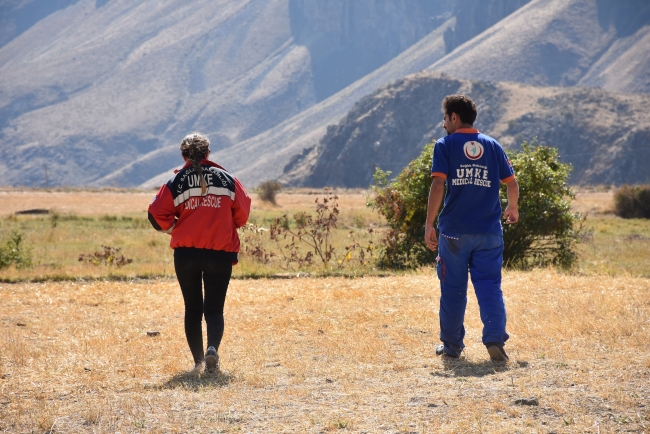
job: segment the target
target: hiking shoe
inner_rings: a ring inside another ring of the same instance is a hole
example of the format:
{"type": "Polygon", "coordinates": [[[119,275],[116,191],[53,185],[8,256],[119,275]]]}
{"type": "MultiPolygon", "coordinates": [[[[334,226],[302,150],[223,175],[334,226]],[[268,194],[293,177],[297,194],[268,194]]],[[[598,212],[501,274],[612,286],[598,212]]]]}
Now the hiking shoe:
{"type": "Polygon", "coordinates": [[[216,350],[213,346],[209,346],[207,350],[205,356],[206,371],[209,373],[215,373],[219,368],[219,357],[216,350]]]}
{"type": "Polygon", "coordinates": [[[510,360],[506,353],[504,349],[503,344],[497,343],[487,343],[486,346],[488,352],[492,361],[500,361],[504,362],[510,360]]]}
{"type": "Polygon", "coordinates": [[[450,355],[444,351],[444,344],[441,344],[436,347],[436,352],[435,350],[436,355],[441,356],[444,358],[458,359],[460,357],[458,356],[450,355]]]}

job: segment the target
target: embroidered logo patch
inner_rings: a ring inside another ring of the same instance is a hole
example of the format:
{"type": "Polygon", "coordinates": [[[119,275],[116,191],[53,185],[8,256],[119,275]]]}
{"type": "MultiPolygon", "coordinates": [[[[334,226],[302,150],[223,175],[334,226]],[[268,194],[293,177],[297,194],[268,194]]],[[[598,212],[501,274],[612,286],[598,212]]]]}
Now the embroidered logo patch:
{"type": "Polygon", "coordinates": [[[465,142],[463,149],[466,157],[471,160],[477,160],[482,157],[484,153],[484,149],[482,145],[478,142],[475,141],[465,142]]]}

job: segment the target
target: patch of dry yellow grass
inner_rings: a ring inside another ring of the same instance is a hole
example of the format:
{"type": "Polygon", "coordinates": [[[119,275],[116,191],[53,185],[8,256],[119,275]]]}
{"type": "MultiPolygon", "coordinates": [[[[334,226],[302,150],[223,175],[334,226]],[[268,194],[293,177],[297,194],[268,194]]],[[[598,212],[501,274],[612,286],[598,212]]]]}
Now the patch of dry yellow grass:
{"type": "MultiPolygon", "coordinates": [[[[70,214],[82,216],[95,216],[107,214],[114,215],[122,215],[146,212],[148,207],[156,192],[152,191],[138,191],[114,189],[90,191],[70,190],[71,191],[0,188],[0,200],[3,205],[0,211],[0,216],[5,216],[20,211],[32,209],[46,209],[63,214],[70,214]]],[[[266,211],[285,211],[296,212],[305,208],[313,208],[312,204],[317,197],[321,198],[325,196],[324,190],[295,189],[279,193],[276,199],[277,205],[261,201],[256,193],[252,191],[248,192],[252,201],[252,209],[266,211]]],[[[366,191],[340,191],[339,196],[339,204],[342,209],[354,211],[365,211],[366,191]]]]}
{"type": "Polygon", "coordinates": [[[576,200],[571,204],[574,211],[590,215],[595,215],[607,213],[611,213],[614,207],[614,190],[602,191],[597,191],[586,189],[578,189],[576,192],[576,200]]]}
{"type": "Polygon", "coordinates": [[[0,432],[286,432],[540,432],[647,432],[650,428],[650,350],[650,280],[604,276],[582,277],[547,271],[506,273],[504,281],[511,339],[506,347],[512,359],[507,365],[491,364],[480,341],[480,323],[475,297],[469,297],[465,360],[446,365],[433,354],[438,332],[438,280],[425,270],[420,275],[351,279],[233,280],[226,304],[226,331],[220,352],[223,371],[220,375],[191,376],[191,358],[183,335],[182,300],[176,281],[10,284],[0,286],[0,432]],[[538,397],[539,406],[514,405],[516,398],[538,397]],[[146,337],[148,329],[161,331],[159,337],[146,337]]]}
{"type": "Polygon", "coordinates": [[[146,211],[155,194],[155,191],[145,192],[137,192],[124,190],[90,191],[66,191],[24,190],[5,189],[0,191],[0,199],[3,205],[0,211],[0,216],[8,215],[20,211],[32,209],[46,209],[63,214],[71,214],[84,216],[108,214],[121,215],[132,213],[141,213],[146,216],[146,211]]]}

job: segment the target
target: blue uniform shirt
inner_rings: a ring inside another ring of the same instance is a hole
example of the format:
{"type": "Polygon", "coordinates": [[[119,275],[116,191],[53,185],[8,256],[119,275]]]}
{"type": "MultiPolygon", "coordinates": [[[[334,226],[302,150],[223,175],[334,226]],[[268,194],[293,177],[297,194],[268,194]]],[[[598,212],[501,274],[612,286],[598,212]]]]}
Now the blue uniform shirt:
{"type": "Polygon", "coordinates": [[[502,234],[501,217],[502,211],[499,198],[500,184],[514,179],[514,171],[501,145],[494,139],[474,129],[464,128],[437,141],[434,147],[431,177],[439,176],[446,180],[446,193],[443,209],[438,220],[438,228],[441,233],[451,236],[461,234],[502,234]]]}

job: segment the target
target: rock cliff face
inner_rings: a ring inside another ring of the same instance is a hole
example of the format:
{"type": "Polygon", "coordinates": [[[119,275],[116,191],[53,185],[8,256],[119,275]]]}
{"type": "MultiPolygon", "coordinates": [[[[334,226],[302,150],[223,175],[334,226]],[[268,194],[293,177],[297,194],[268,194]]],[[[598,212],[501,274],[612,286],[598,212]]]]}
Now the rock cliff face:
{"type": "Polygon", "coordinates": [[[453,14],[456,18],[456,24],[454,28],[447,31],[444,36],[446,48],[446,52],[449,53],[462,44],[483,32],[532,0],[456,0],[453,9],[453,14]]]}
{"type": "Polygon", "coordinates": [[[495,84],[457,79],[431,72],[416,74],[394,82],[360,101],[339,124],[328,127],[327,133],[315,147],[294,158],[286,167],[282,181],[291,185],[314,187],[332,186],[365,188],[371,184],[375,166],[398,174],[407,163],[417,156],[425,144],[433,138],[442,136],[440,102],[445,95],[458,92],[469,94],[477,102],[479,113],[475,126],[487,134],[495,136],[506,148],[513,148],[536,137],[544,144],[559,148],[563,160],[574,166],[571,182],[589,184],[650,183],[650,171],[642,169],[649,166],[650,120],[646,115],[646,107],[650,102],[650,95],[625,95],[587,88],[546,88],[504,83],[495,84]]]}
{"type": "MultiPolygon", "coordinates": [[[[647,48],[650,41],[650,2],[643,0],[623,0],[615,2],[607,0],[532,0],[479,35],[459,46],[451,53],[431,66],[434,70],[469,79],[496,81],[512,81],[537,85],[562,86],[597,86],[617,92],[650,92],[650,52],[647,48]]],[[[460,10],[457,27],[465,28],[460,10]]],[[[518,6],[516,2],[503,1],[495,4],[518,6]]],[[[464,13],[473,13],[478,7],[464,13]]],[[[454,42],[456,32],[450,38],[454,42]]]]}
{"type": "Polygon", "coordinates": [[[6,43],[0,49],[0,169],[5,173],[1,182],[13,185],[46,185],[39,171],[47,165],[50,175],[50,185],[137,185],[179,163],[177,144],[189,131],[199,130],[210,135],[215,153],[260,134],[316,104],[320,99],[339,90],[390,60],[442,22],[430,17],[430,5],[444,2],[423,0],[334,0],[329,2],[277,0],[164,0],[0,0],[0,36],[6,43]]]}
{"type": "MultiPolygon", "coordinates": [[[[197,129],[211,136],[214,156],[253,186],[264,179],[277,178],[290,161],[287,177],[297,182],[305,176],[290,168],[310,168],[303,161],[317,162],[318,152],[302,152],[318,142],[328,125],[336,124],[358,100],[389,82],[428,67],[455,77],[487,81],[511,81],[537,84],[598,86],[619,92],[650,92],[650,2],[643,0],[326,0],[137,0],[0,0],[0,158],[1,184],[43,186],[42,167],[48,167],[50,185],[140,185],[179,165],[177,144],[184,134],[197,129]]],[[[418,129],[431,120],[417,117],[420,111],[437,111],[437,102],[417,102],[419,110],[394,106],[391,117],[376,123],[387,131],[400,131],[414,150],[428,132],[418,129]],[[413,115],[413,120],[399,120],[402,109],[413,115]]],[[[408,152],[393,155],[386,147],[388,135],[360,129],[358,133],[377,146],[374,163],[398,170],[408,152]]],[[[538,125],[553,126],[555,121],[540,103],[522,115],[533,116],[536,124],[516,117],[498,118],[499,100],[486,98],[498,119],[517,120],[534,132],[538,125]]],[[[327,151],[341,161],[355,154],[347,141],[327,151]]],[[[421,83],[422,91],[440,99],[436,86],[421,83]]],[[[643,132],[628,141],[642,144],[643,132]]],[[[623,138],[628,133],[614,129],[623,138]]],[[[337,177],[349,176],[344,170],[337,177]]]]}
{"type": "Polygon", "coordinates": [[[415,43],[449,18],[451,10],[450,2],[443,0],[356,0],[352,1],[338,0],[325,1],[315,0],[289,0],[289,9],[292,35],[295,43],[306,46],[309,50],[311,58],[311,67],[317,99],[322,100],[376,69],[415,43]]]}

